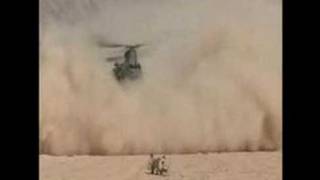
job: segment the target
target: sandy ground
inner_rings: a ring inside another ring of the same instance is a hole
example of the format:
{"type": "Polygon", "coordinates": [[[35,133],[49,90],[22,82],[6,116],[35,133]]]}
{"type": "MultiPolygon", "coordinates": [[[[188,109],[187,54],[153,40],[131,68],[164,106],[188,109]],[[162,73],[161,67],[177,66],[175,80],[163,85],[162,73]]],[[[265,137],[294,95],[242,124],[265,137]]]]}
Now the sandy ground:
{"type": "Polygon", "coordinates": [[[282,156],[281,152],[250,152],[246,153],[241,152],[237,153],[220,153],[204,154],[182,155],[167,155],[170,173],[166,176],[157,176],[148,174],[146,168],[146,163],[148,159],[147,155],[135,156],[90,156],[58,157],[43,155],[40,156],[40,180],[104,180],[108,179],[117,180],[127,180],[131,179],[148,180],[156,179],[189,180],[206,180],[210,179],[219,180],[278,180],[282,179],[282,156]]]}

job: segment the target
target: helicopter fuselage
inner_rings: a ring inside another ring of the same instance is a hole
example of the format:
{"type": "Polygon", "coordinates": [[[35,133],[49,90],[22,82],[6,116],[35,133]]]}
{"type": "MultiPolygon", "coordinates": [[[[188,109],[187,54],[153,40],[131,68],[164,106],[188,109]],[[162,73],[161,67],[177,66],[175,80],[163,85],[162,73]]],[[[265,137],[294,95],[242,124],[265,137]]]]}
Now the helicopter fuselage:
{"type": "Polygon", "coordinates": [[[137,53],[135,49],[136,48],[129,48],[125,53],[125,61],[122,63],[121,64],[115,63],[115,67],[114,67],[113,71],[117,80],[122,81],[120,80],[128,79],[133,80],[139,78],[141,74],[141,65],[138,63],[137,58],[137,53]]]}
{"type": "Polygon", "coordinates": [[[131,65],[136,65],[137,63],[137,53],[135,49],[136,48],[131,48],[125,52],[125,62],[131,65]]]}

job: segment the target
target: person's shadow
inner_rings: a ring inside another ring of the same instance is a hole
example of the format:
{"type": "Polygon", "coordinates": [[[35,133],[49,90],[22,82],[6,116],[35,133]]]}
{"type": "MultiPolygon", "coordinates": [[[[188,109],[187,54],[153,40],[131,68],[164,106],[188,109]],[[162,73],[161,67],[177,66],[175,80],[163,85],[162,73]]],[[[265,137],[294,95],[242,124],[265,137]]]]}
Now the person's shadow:
{"type": "Polygon", "coordinates": [[[146,172],[144,173],[148,175],[161,176],[165,177],[169,176],[167,173],[163,174],[159,175],[161,174],[153,174],[150,172],[146,172]]]}

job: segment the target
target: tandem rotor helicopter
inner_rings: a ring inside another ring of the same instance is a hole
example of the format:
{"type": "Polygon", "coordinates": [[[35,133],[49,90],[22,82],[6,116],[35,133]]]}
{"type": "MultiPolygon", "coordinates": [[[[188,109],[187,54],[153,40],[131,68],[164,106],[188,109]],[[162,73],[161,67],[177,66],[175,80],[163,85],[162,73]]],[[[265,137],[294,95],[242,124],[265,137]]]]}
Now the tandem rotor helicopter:
{"type": "Polygon", "coordinates": [[[112,48],[122,48],[125,50],[123,55],[122,56],[112,57],[107,58],[108,63],[109,62],[115,62],[114,65],[113,72],[115,76],[115,77],[118,81],[122,81],[126,79],[131,80],[135,80],[140,78],[142,73],[141,66],[137,59],[138,57],[137,53],[137,49],[145,45],[143,44],[128,45],[122,44],[110,44],[99,42],[98,41],[98,45],[101,47],[112,48]],[[120,61],[124,61],[122,63],[118,62],[120,61]]]}

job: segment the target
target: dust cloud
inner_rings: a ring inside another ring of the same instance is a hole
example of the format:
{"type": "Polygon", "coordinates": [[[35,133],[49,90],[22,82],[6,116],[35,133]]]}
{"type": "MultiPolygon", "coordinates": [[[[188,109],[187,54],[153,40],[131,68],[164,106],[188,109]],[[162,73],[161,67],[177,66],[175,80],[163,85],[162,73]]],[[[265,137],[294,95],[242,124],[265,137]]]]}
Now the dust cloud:
{"type": "Polygon", "coordinates": [[[234,151],[281,150],[282,116],[282,70],[281,1],[251,0],[204,0],[200,1],[186,0],[138,0],[134,1],[124,0],[40,0],[40,153],[55,155],[105,155],[159,153],[184,153],[234,151]],[[96,45],[100,41],[108,43],[133,44],[141,43],[145,44],[138,52],[138,59],[142,66],[143,76],[140,80],[121,84],[116,81],[112,73],[113,64],[106,61],[107,57],[122,55],[123,48],[102,48],[96,45]]]}

